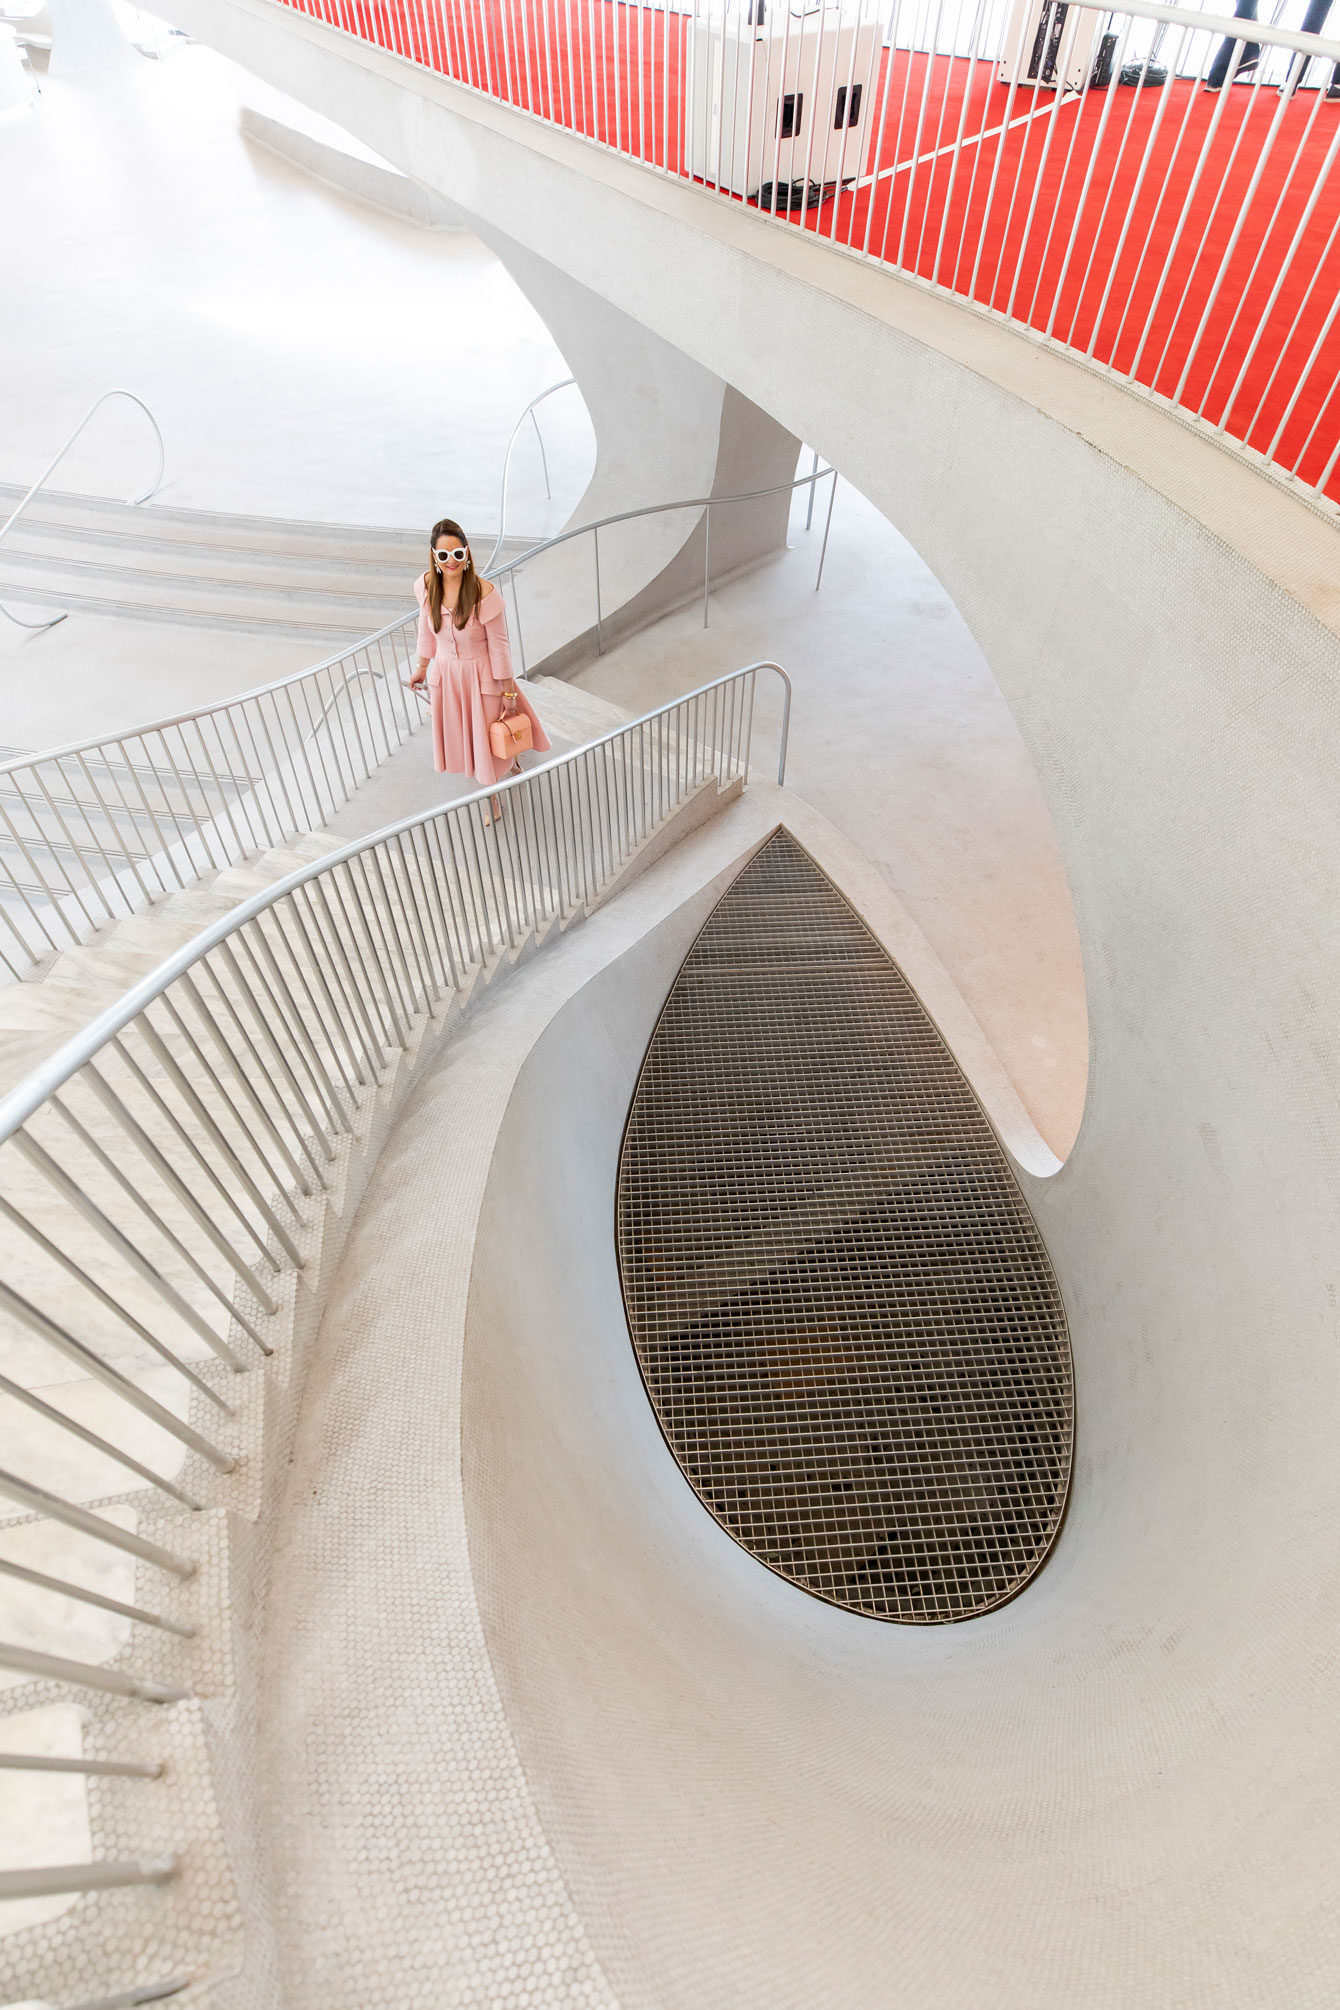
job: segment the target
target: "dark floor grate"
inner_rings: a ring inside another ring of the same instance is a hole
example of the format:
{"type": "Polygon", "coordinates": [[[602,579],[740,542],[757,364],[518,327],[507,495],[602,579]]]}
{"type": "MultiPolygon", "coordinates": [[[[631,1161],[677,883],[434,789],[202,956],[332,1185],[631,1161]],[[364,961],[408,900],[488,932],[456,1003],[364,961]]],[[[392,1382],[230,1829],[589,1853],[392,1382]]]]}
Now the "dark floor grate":
{"type": "Polygon", "coordinates": [[[1039,1567],[1061,1523],[1072,1460],[1073,1376],[1064,1310],[1045,1251],[1004,1155],[950,1054],[893,963],[798,843],[777,832],[720,900],[680,971],[645,1057],[620,1157],[616,1234],[624,1297],[638,1361],[667,1443],[701,1499],[734,1538],[771,1568],[824,1600],[883,1619],[923,1624],[971,1618],[1012,1597],[1039,1567]]]}

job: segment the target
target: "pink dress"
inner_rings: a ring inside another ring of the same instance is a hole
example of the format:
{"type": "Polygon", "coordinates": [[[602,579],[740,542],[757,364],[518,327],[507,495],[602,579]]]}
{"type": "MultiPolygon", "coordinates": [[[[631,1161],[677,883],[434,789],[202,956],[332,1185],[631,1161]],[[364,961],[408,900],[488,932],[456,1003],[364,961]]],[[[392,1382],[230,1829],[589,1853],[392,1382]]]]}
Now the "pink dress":
{"type": "Polygon", "coordinates": [[[514,681],[502,591],[497,588],[480,601],[464,628],[457,628],[450,610],[443,606],[441,631],[433,632],[423,576],[416,581],[416,595],[420,604],[417,651],[419,659],[431,659],[427,679],[431,698],[434,765],[438,772],[472,776],[481,786],[490,787],[509,771],[510,763],[497,761],[489,745],[488,727],[504,711],[501,694],[504,688],[517,688],[517,711],[530,718],[534,749],[547,752],[551,746],[534,711],[514,681]]]}

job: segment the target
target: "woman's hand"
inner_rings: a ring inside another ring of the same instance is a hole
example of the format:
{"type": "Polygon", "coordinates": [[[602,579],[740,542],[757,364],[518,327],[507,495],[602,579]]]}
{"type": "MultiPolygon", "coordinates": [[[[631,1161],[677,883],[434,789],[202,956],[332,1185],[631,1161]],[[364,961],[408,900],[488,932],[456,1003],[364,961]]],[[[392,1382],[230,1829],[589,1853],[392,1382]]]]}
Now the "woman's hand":
{"type": "Polygon", "coordinates": [[[505,706],[510,706],[511,709],[515,710],[518,700],[518,694],[515,688],[503,691],[502,699],[505,706]]]}

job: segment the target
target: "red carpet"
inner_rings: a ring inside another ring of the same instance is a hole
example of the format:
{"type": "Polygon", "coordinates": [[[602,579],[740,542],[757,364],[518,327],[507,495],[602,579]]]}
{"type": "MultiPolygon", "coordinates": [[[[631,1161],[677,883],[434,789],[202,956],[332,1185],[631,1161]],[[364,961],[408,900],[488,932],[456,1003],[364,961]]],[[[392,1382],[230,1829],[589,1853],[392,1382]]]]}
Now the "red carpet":
{"type": "MultiPolygon", "coordinates": [[[[791,221],[1049,332],[1207,419],[1340,502],[1340,341],[1340,105],[1304,89],[1283,109],[1274,89],[1237,86],[1218,97],[1177,81],[1169,91],[1091,90],[1083,105],[996,84],[992,64],[898,50],[883,52],[864,166],[895,171],[791,221]],[[1263,166],[1267,133],[1280,121],[1263,166]]],[[[392,0],[285,0],[288,4],[537,115],[675,173],[683,173],[681,90],[687,17],[614,0],[392,0]]]]}

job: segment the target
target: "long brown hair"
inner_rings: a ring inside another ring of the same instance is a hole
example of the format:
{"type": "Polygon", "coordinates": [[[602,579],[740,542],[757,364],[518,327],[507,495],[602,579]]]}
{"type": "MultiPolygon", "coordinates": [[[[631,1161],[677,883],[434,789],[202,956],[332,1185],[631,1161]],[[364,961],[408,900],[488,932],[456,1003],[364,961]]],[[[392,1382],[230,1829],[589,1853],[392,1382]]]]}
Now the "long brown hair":
{"type": "MultiPolygon", "coordinates": [[[[430,540],[430,562],[425,578],[430,619],[434,632],[440,632],[443,604],[444,579],[433,554],[440,540],[445,537],[455,544],[470,549],[469,541],[460,525],[452,519],[443,519],[434,525],[430,540]]],[[[453,618],[456,628],[465,628],[482,597],[482,581],[475,569],[472,552],[461,574],[459,592],[453,618]]]]}

